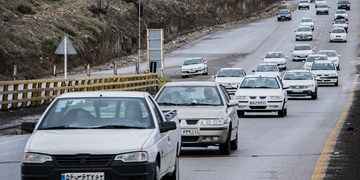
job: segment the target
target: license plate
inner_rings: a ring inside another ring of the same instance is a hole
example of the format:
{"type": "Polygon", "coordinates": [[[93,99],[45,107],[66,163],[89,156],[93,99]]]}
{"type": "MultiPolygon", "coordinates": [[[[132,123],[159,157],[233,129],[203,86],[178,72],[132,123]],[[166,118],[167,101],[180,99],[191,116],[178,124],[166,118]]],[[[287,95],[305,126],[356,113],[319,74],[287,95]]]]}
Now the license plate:
{"type": "Polygon", "coordinates": [[[105,176],[104,172],[85,172],[83,173],[65,173],[61,174],[61,180],[105,180],[105,176]]]}
{"type": "Polygon", "coordinates": [[[266,105],[266,101],[250,101],[250,105],[266,105]]]}
{"type": "Polygon", "coordinates": [[[293,90],[293,92],[303,92],[303,90],[293,90]]]}
{"type": "Polygon", "coordinates": [[[197,130],[195,129],[182,129],[181,131],[181,135],[198,135],[199,134],[197,130]]]}

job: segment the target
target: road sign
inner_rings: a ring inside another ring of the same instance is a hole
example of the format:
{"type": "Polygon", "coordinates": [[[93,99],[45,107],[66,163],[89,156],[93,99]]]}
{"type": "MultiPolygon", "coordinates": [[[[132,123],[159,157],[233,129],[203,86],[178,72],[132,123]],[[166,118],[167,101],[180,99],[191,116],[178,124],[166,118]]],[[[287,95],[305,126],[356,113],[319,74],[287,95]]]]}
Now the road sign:
{"type": "Polygon", "coordinates": [[[161,29],[148,29],[147,32],[147,52],[149,64],[153,62],[156,62],[156,69],[161,69],[162,72],[163,70],[164,64],[164,60],[163,55],[164,57],[163,48],[163,30],[161,29]]]}
{"type": "Polygon", "coordinates": [[[60,43],[57,49],[56,48],[55,54],[62,55],[64,55],[64,77],[66,80],[67,76],[67,55],[70,54],[70,55],[73,54],[73,55],[76,54],[76,51],[70,40],[69,40],[67,36],[65,36],[60,43]]]}

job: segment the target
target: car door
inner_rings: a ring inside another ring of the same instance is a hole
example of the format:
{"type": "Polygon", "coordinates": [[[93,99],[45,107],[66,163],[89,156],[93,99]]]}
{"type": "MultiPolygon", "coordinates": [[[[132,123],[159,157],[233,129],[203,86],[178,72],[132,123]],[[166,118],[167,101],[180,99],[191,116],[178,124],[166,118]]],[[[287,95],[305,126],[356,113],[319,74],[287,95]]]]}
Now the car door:
{"type": "MultiPolygon", "coordinates": [[[[160,173],[162,173],[166,171],[170,166],[174,165],[175,161],[176,149],[177,145],[176,138],[176,131],[172,130],[173,131],[169,131],[161,133],[159,130],[160,137],[158,142],[157,143],[161,157],[160,164],[161,164],[160,169],[160,173]]],[[[150,106],[150,107],[154,114],[159,127],[161,127],[162,122],[164,122],[165,118],[157,104],[152,97],[149,96],[150,106]]]]}
{"type": "Polygon", "coordinates": [[[238,128],[239,124],[239,120],[237,115],[237,111],[235,107],[231,107],[227,106],[227,102],[228,104],[230,100],[231,99],[229,95],[224,87],[225,86],[219,86],[220,88],[221,96],[223,97],[223,101],[226,107],[226,113],[231,120],[232,124],[232,128],[231,137],[234,137],[230,139],[232,139],[236,137],[236,135],[238,128]]]}

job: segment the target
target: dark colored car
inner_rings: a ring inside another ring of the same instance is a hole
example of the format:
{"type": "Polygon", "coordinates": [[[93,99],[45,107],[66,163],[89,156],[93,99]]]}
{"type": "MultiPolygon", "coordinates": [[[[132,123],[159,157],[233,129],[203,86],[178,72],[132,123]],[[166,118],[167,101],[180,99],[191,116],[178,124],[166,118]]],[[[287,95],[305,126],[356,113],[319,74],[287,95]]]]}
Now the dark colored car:
{"type": "Polygon", "coordinates": [[[337,6],[338,4],[338,9],[341,9],[350,10],[350,5],[351,3],[347,0],[340,0],[339,2],[338,0],[337,6]]]}
{"type": "Polygon", "coordinates": [[[288,9],[280,9],[277,15],[277,19],[278,21],[287,20],[291,20],[292,18],[292,14],[290,10],[288,9]]]}

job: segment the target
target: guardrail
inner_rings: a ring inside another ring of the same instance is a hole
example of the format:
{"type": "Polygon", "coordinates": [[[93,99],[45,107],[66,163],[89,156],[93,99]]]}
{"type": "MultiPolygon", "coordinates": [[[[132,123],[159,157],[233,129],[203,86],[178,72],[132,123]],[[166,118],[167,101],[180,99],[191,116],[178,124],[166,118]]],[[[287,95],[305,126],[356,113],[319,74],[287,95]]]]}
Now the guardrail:
{"type": "Polygon", "coordinates": [[[0,100],[1,110],[16,109],[21,107],[37,106],[45,104],[49,104],[51,100],[56,98],[57,96],[66,92],[89,91],[108,90],[131,91],[155,91],[159,88],[157,82],[158,78],[156,73],[150,73],[148,74],[124,75],[97,77],[74,78],[62,79],[45,79],[29,80],[7,81],[0,81],[0,100]]]}

